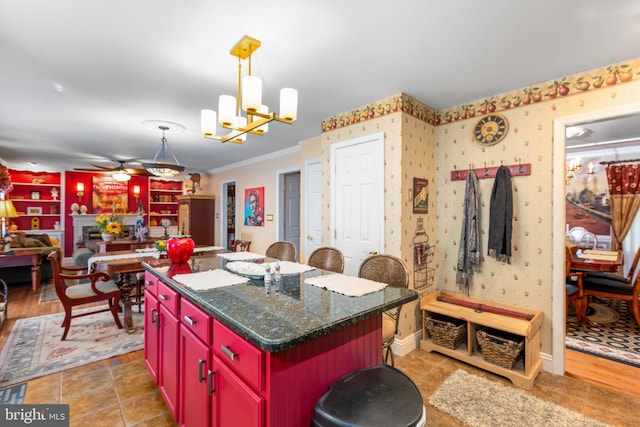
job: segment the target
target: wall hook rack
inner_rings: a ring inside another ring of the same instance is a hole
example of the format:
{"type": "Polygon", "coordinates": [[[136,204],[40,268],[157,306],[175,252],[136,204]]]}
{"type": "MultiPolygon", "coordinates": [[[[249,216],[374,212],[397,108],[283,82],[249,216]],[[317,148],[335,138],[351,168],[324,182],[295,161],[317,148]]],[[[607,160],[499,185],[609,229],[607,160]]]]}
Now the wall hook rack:
{"type": "MultiPolygon", "coordinates": [[[[472,169],[472,165],[469,165],[469,170],[458,170],[454,164],[454,170],[451,171],[450,176],[451,181],[457,181],[466,180],[469,171],[474,170],[478,179],[495,178],[499,166],[487,167],[485,162],[483,167],[472,169]]],[[[506,166],[510,171],[512,176],[526,176],[531,175],[531,163],[521,163],[519,158],[518,164],[508,165],[506,166]]]]}

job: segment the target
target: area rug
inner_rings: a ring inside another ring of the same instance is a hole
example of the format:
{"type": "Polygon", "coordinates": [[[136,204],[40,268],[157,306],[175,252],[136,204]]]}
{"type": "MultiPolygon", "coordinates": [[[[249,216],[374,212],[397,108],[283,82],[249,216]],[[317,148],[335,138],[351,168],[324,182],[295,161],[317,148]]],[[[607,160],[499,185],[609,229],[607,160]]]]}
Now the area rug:
{"type": "Polygon", "coordinates": [[[594,299],[590,303],[587,315],[591,321],[591,325],[580,324],[575,316],[570,312],[567,318],[565,343],[567,348],[577,351],[640,368],[640,328],[627,310],[625,302],[611,299],[594,299]],[[615,311],[615,317],[607,313],[608,311],[615,311]]]}
{"type": "Polygon", "coordinates": [[[110,312],[107,312],[73,319],[66,341],[60,341],[64,328],[60,327],[65,313],[60,313],[32,318],[18,319],[0,356],[0,387],[4,387],[42,376],[106,359],[143,348],[144,339],[143,330],[144,315],[133,312],[134,333],[128,334],[125,328],[118,329],[110,312]]]}
{"type": "Polygon", "coordinates": [[[59,299],[55,289],[55,285],[52,283],[43,283],[40,288],[39,299],[39,303],[59,302],[59,299]]]}
{"type": "Polygon", "coordinates": [[[457,370],[447,378],[439,388],[428,399],[429,403],[440,411],[449,415],[458,421],[472,427],[545,426],[577,426],[586,427],[607,426],[600,422],[564,408],[553,403],[542,400],[521,390],[470,374],[462,370],[457,370]]]}

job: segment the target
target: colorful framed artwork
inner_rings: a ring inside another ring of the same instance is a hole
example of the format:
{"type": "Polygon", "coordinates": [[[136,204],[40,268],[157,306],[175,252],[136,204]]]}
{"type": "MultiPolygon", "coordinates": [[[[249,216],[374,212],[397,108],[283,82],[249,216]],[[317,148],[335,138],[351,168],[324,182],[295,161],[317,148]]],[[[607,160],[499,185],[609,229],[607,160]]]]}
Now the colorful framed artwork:
{"type": "Polygon", "coordinates": [[[264,187],[259,187],[257,188],[251,188],[245,189],[244,225],[251,226],[264,226],[264,187]]]}
{"type": "Polygon", "coordinates": [[[113,212],[123,214],[128,212],[128,183],[114,180],[111,176],[93,176],[92,187],[92,213],[109,213],[113,212]]]}
{"type": "Polygon", "coordinates": [[[428,179],[417,178],[413,177],[413,213],[424,214],[428,213],[428,179]]]}

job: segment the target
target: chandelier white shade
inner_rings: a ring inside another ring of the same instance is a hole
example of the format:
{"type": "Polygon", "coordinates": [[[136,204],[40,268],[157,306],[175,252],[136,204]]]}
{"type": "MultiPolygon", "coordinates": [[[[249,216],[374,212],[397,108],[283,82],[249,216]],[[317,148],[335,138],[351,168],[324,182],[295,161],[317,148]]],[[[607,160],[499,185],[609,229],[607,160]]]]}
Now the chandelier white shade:
{"type": "Polygon", "coordinates": [[[112,178],[117,181],[122,182],[126,182],[130,180],[131,179],[131,175],[130,175],[124,170],[118,170],[112,174],[112,178]]]}
{"type": "Polygon", "coordinates": [[[245,35],[230,51],[231,55],[238,57],[238,80],[237,97],[229,95],[220,95],[218,101],[218,111],[207,109],[201,110],[201,131],[204,137],[227,142],[241,143],[245,141],[247,133],[262,135],[269,131],[268,122],[275,121],[290,124],[297,119],[297,90],[290,88],[283,88],[280,92],[280,112],[279,116],[273,112],[269,112],[269,108],[262,103],[262,80],[251,74],[251,56],[260,46],[262,42],[245,35]],[[243,77],[242,73],[242,60],[248,60],[248,74],[243,77]],[[229,131],[223,135],[217,135],[218,125],[229,131]]]}

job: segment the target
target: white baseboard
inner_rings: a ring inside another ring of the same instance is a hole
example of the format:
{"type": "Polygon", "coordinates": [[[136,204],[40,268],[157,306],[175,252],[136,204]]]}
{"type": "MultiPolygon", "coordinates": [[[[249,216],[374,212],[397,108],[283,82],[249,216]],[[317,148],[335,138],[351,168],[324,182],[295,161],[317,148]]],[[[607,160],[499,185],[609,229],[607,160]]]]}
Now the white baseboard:
{"type": "MultiPolygon", "coordinates": [[[[403,339],[399,339],[397,335],[392,346],[393,355],[404,356],[416,349],[419,348],[419,344],[422,337],[422,331],[420,330],[411,335],[410,335],[403,339]]],[[[540,357],[542,362],[542,370],[546,372],[553,372],[553,359],[552,355],[545,353],[540,353],[540,357]]]]}

